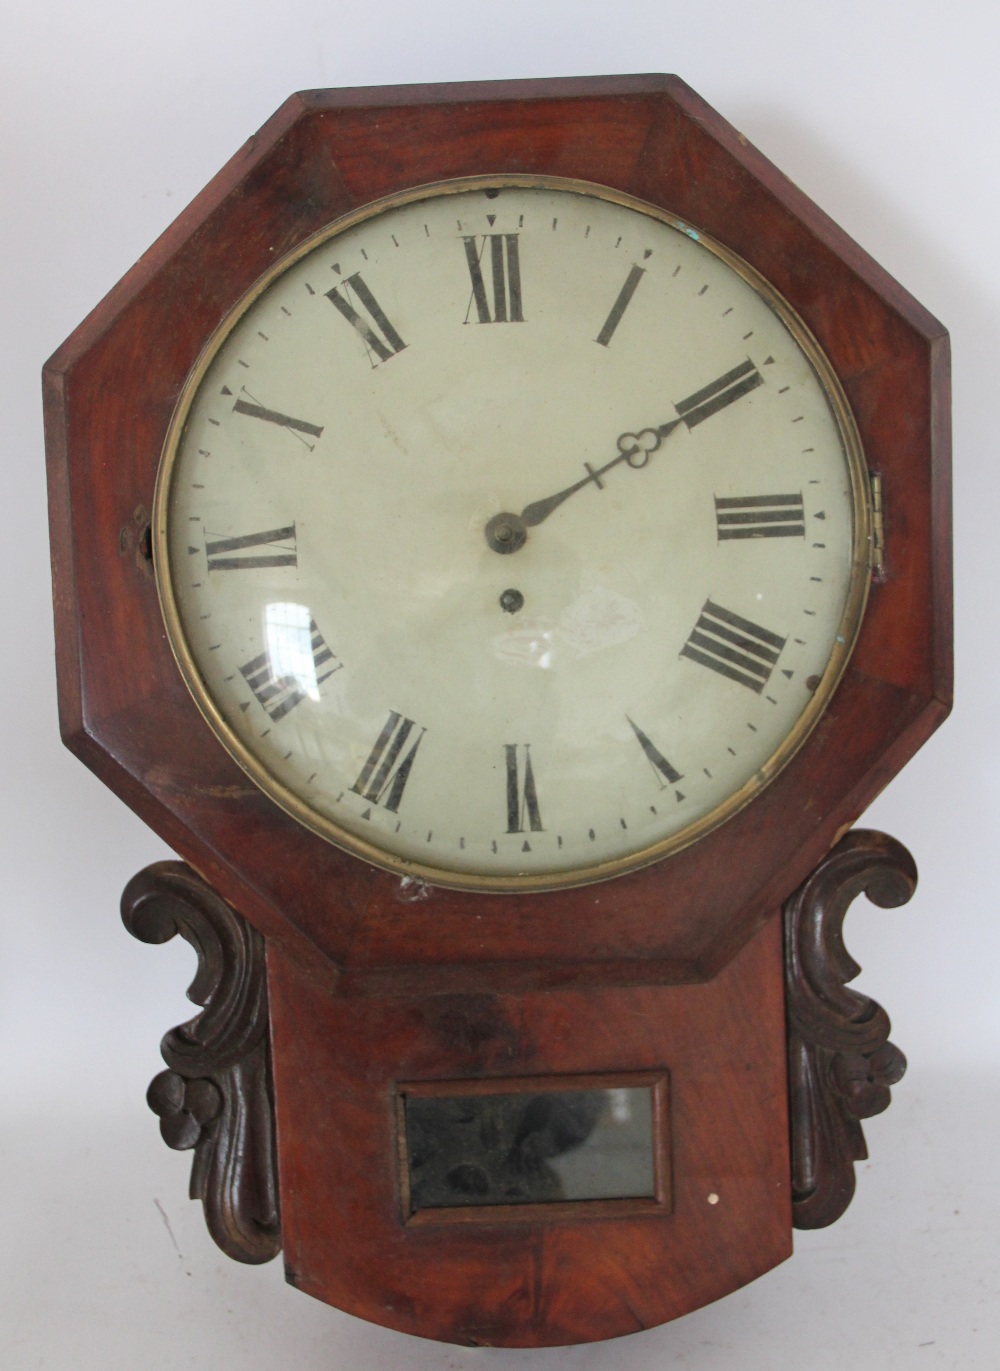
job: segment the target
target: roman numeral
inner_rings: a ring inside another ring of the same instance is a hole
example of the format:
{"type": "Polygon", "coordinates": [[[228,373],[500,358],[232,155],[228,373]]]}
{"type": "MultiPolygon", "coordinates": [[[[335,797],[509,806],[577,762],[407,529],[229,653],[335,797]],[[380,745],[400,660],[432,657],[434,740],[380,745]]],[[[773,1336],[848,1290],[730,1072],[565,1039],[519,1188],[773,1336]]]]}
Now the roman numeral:
{"type": "Polygon", "coordinates": [[[404,748],[416,726],[412,720],[403,717],[397,712],[391,711],[351,790],[373,803],[380,804],[390,812],[397,813],[422,737],[426,730],[422,727],[404,756],[404,748]]]}
{"type": "Polygon", "coordinates": [[[786,639],[708,600],[696,624],[680,654],[758,693],[762,692],[785,644],[786,639]]]}
{"type": "Polygon", "coordinates": [[[241,397],[236,400],[233,409],[235,413],[281,426],[293,432],[319,438],[323,432],[323,427],[267,408],[253,401],[253,397],[248,401],[241,397]]]}
{"type": "Polygon", "coordinates": [[[805,537],[803,498],[800,494],[789,494],[715,498],[718,540],[785,537],[805,537]]]}
{"type": "Polygon", "coordinates": [[[221,570],[269,568],[289,566],[297,566],[296,530],[294,525],[277,529],[234,537],[209,539],[206,531],[207,568],[209,572],[221,570]],[[227,555],[251,548],[271,548],[271,551],[243,556],[227,555]]]}
{"type": "Polygon", "coordinates": [[[471,279],[472,291],[465,319],[468,324],[474,302],[479,323],[508,322],[524,322],[523,313],[519,259],[518,234],[490,234],[480,236],[464,236],[466,259],[471,279]],[[490,298],[484,277],[483,266],[484,259],[488,261],[492,289],[490,298]]]}
{"type": "Polygon", "coordinates": [[[369,288],[359,273],[354,273],[340,286],[335,287],[325,294],[357,332],[364,343],[372,366],[389,360],[407,346],[389,320],[369,288]],[[355,306],[352,295],[368,314],[369,320],[365,319],[355,306]]]}
{"type": "Polygon", "coordinates": [[[711,383],[675,405],[675,409],[689,430],[734,402],[754,389],[763,384],[763,378],[751,361],[746,361],[711,383]]]}
{"type": "Polygon", "coordinates": [[[646,269],[634,264],[595,341],[599,344],[607,347],[626,309],[629,304],[646,269]]]}
{"type": "MultiPolygon", "coordinates": [[[[338,663],[321,673],[321,669],[337,660],[317,628],[315,621],[311,619],[308,630],[297,624],[282,625],[283,633],[275,636],[274,651],[266,651],[239,668],[250,689],[272,721],[278,722],[306,698],[318,698],[318,687],[343,665],[338,663]],[[300,656],[304,660],[296,664],[295,659],[300,656]],[[298,669],[287,670],[294,663],[298,669]]],[[[268,624],[269,631],[276,626],[268,624]]]]}
{"type": "Polygon", "coordinates": [[[504,746],[506,770],[507,833],[521,833],[525,831],[524,825],[527,820],[529,830],[535,832],[543,830],[530,754],[530,744],[508,744],[504,746]],[[520,773],[518,754],[519,747],[523,750],[524,760],[523,777],[520,773]]]}
{"type": "Polygon", "coordinates": [[[666,783],[675,784],[681,780],[682,776],[658,750],[644,731],[638,727],[632,719],[626,715],[627,720],[633,730],[643,752],[658,778],[664,778],[660,781],[661,789],[666,787],[666,783]]]}

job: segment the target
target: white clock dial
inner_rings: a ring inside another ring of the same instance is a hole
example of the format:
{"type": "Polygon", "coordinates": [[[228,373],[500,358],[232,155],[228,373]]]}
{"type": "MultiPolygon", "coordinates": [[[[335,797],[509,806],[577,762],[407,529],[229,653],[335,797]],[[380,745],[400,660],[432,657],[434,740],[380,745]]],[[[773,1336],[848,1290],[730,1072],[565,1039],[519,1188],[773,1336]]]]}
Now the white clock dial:
{"type": "Polygon", "coordinates": [[[301,821],[363,857],[444,884],[502,888],[576,884],[648,862],[702,835],[750,799],[787,761],[819,716],[843,669],[861,618],[869,572],[867,478],[852,420],[831,369],[793,312],[748,267],[670,216],[595,186],[504,178],[424,188],[336,223],[270,272],[226,320],[187,384],[166,445],[154,517],[158,582],[171,641],[189,686],[221,740],[261,786],[301,821]]]}

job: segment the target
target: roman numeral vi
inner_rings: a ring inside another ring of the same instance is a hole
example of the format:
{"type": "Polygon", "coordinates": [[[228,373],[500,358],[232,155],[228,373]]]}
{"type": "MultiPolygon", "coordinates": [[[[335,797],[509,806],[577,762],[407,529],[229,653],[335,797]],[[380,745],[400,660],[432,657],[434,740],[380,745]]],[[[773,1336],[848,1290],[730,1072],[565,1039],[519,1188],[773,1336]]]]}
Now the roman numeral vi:
{"type": "Polygon", "coordinates": [[[505,755],[507,812],[507,833],[524,833],[526,820],[530,831],[537,832],[543,829],[530,754],[530,745],[506,744],[504,748],[505,755]],[[518,758],[519,746],[523,753],[524,763],[522,776],[518,758]]]}

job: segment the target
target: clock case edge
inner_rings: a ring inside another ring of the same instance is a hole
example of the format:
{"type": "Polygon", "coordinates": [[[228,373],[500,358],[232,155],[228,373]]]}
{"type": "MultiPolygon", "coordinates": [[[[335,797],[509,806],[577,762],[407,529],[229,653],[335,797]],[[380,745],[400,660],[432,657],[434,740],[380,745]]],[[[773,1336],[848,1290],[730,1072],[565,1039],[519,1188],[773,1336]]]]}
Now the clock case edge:
{"type": "Polygon", "coordinates": [[[513,986],[700,980],[712,976],[739,950],[948,713],[951,696],[948,339],[941,326],[738,133],[675,77],[631,77],[302,93],[291,98],[221,171],[47,363],[44,376],[61,726],[68,746],[265,934],[305,938],[323,952],[346,990],[429,989],[504,983],[513,986]],[[857,414],[870,465],[884,477],[887,562],[873,592],[856,652],[823,720],[796,758],[753,804],[695,847],[609,884],[515,898],[415,887],[350,858],[293,822],[252,786],[211,735],[178,677],[159,618],[146,538],[159,449],[177,395],[202,339],[272,260],[333,217],[388,190],[485,169],[565,175],[609,184],[681,214],[749,260],[789,298],[825,347],[857,414]],[[198,316],[149,356],[148,329],[168,325],[177,291],[196,288],[198,316]],[[107,399],[123,381],[134,411],[107,399]],[[399,163],[405,127],[410,160],[399,163]]]}

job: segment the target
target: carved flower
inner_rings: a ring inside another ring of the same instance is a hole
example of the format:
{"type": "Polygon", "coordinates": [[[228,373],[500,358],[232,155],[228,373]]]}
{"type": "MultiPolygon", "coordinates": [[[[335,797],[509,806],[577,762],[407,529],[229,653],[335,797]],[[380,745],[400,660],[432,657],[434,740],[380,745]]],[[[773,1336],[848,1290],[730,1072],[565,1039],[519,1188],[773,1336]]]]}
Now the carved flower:
{"type": "Polygon", "coordinates": [[[151,1109],[160,1119],[160,1132],[167,1145],[176,1150],[185,1150],[195,1147],[202,1138],[205,1128],[218,1114],[222,1103],[220,1092],[214,1083],[206,1078],[187,1080],[175,1071],[165,1070],[152,1079],[147,1092],[147,1101],[151,1109]]]}
{"type": "Polygon", "coordinates": [[[854,1118],[859,1119],[873,1117],[888,1108],[891,1098],[890,1087],[901,1079],[906,1069],[906,1061],[901,1051],[890,1042],[884,1042],[871,1053],[844,1052],[836,1054],[831,1064],[831,1073],[836,1086],[854,1118]]]}

